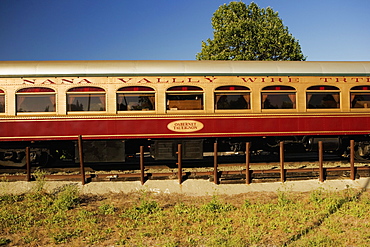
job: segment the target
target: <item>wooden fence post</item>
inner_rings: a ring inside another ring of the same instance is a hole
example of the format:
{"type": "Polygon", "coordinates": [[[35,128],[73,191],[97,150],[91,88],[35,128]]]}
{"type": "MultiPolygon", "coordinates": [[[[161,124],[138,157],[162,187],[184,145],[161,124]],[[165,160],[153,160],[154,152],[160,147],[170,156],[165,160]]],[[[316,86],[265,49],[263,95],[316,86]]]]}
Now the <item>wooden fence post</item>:
{"type": "Polygon", "coordinates": [[[30,182],[31,180],[31,170],[30,155],[30,147],[26,147],[26,170],[27,174],[26,178],[27,182],[30,182]]]}
{"type": "Polygon", "coordinates": [[[218,177],[218,149],[217,142],[215,142],[214,145],[214,182],[215,184],[219,184],[218,177]]]}
{"type": "Polygon", "coordinates": [[[247,142],[246,145],[246,184],[250,184],[251,182],[250,165],[250,142],[247,142]]]}
{"type": "Polygon", "coordinates": [[[81,179],[82,185],[85,185],[85,176],[84,161],[83,146],[82,137],[80,134],[78,137],[78,146],[80,161],[80,167],[81,179]]]}
{"type": "Polygon", "coordinates": [[[178,144],[178,152],[177,150],[178,158],[178,163],[177,161],[178,169],[178,176],[179,184],[182,184],[182,145],[180,144],[178,144]]]}
{"type": "Polygon", "coordinates": [[[285,182],[285,177],[284,160],[284,143],[282,140],[280,143],[280,167],[281,181],[282,183],[285,182]]]}
{"type": "Polygon", "coordinates": [[[319,150],[319,180],[320,182],[324,182],[325,178],[324,177],[323,158],[323,142],[321,141],[318,142],[319,150]]]}
{"type": "Polygon", "coordinates": [[[140,146],[140,164],[141,180],[141,185],[143,185],[145,181],[144,170],[144,147],[142,146],[140,146]]]}
{"type": "Polygon", "coordinates": [[[355,179],[356,170],[354,165],[355,147],[354,149],[355,144],[354,140],[350,140],[350,177],[352,180],[356,180],[355,179]]]}

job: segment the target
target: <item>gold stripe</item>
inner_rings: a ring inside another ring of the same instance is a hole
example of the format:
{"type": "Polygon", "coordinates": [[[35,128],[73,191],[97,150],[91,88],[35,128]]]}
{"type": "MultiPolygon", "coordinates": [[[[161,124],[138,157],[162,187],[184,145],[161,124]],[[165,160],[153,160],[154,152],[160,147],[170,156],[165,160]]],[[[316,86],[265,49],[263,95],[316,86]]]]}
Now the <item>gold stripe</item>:
{"type": "MultiPolygon", "coordinates": [[[[162,137],[167,136],[165,137],[178,136],[207,136],[222,135],[233,136],[238,135],[242,135],[246,137],[253,135],[253,136],[276,135],[280,134],[281,135],[304,134],[313,134],[313,131],[304,131],[300,132],[296,131],[294,132],[291,131],[287,132],[243,132],[227,133],[229,132],[223,133],[190,133],[176,134],[178,133],[170,134],[145,134],[117,135],[82,135],[82,137],[89,138],[103,138],[116,137],[127,138],[140,137],[145,139],[155,137],[162,137]]],[[[35,139],[56,138],[60,138],[77,139],[79,135],[70,135],[66,136],[33,136],[11,137],[0,137],[0,140],[5,139],[10,139],[14,140],[19,139],[35,139]]],[[[345,132],[356,133],[370,133],[370,130],[366,130],[362,131],[315,131],[314,134],[324,134],[326,133],[337,134],[345,132]]]]}
{"type": "Polygon", "coordinates": [[[359,117],[370,117],[370,113],[364,114],[366,113],[357,114],[353,113],[349,113],[332,115],[326,115],[330,113],[326,113],[321,115],[316,114],[312,115],[291,115],[293,114],[285,115],[274,115],[260,114],[244,116],[236,115],[209,115],[199,116],[189,115],[165,117],[135,116],[127,116],[91,117],[62,117],[45,118],[39,119],[34,117],[24,118],[20,118],[0,119],[0,122],[18,122],[23,120],[32,121],[38,121],[40,122],[51,121],[55,122],[56,121],[66,120],[71,121],[80,121],[103,120],[107,121],[128,120],[157,120],[163,119],[166,120],[184,120],[181,118],[194,119],[205,119],[203,120],[222,118],[245,119],[264,118],[262,119],[278,118],[276,119],[287,118],[323,118],[321,117],[329,118],[333,118],[344,117],[348,118],[359,117]]]}

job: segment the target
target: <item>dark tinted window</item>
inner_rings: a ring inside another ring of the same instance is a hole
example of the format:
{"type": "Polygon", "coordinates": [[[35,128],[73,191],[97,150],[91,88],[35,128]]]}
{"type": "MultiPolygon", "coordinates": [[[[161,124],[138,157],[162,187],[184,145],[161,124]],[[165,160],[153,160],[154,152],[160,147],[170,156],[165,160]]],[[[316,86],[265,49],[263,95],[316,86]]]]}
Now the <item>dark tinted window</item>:
{"type": "Polygon", "coordinates": [[[38,87],[33,88],[25,88],[17,91],[16,98],[16,106],[17,112],[56,112],[55,99],[55,92],[53,89],[38,87]]]}
{"type": "Polygon", "coordinates": [[[67,111],[106,111],[106,97],[104,89],[96,87],[79,87],[70,89],[67,93],[67,111]]]}

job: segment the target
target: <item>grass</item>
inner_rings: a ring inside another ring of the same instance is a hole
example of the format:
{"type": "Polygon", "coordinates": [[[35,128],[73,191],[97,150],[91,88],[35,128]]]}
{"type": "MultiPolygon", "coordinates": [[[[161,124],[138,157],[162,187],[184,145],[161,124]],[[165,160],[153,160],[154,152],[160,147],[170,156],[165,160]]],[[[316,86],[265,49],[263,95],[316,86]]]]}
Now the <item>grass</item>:
{"type": "Polygon", "coordinates": [[[202,246],[370,246],[370,217],[369,213],[370,203],[370,193],[366,191],[359,191],[348,188],[344,191],[334,192],[318,190],[307,193],[282,192],[274,193],[250,193],[233,196],[215,196],[193,197],[176,194],[153,194],[146,192],[123,194],[108,194],[103,196],[81,195],[76,186],[69,185],[47,194],[41,189],[22,195],[14,195],[8,194],[0,196],[0,246],[202,246]]]}

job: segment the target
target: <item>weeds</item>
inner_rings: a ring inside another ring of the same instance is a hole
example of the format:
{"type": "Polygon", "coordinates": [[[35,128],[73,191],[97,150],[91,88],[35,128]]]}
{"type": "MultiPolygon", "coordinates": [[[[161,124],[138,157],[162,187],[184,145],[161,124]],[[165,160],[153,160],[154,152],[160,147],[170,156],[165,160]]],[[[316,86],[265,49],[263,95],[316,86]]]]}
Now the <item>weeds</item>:
{"type": "Polygon", "coordinates": [[[319,190],[308,193],[279,192],[274,194],[256,193],[225,198],[220,196],[206,197],[163,196],[146,193],[139,193],[111,195],[115,200],[105,197],[90,199],[85,196],[83,201],[77,185],[67,185],[49,194],[39,189],[29,194],[19,196],[7,195],[0,196],[0,245],[25,246],[59,245],[78,246],[112,246],[116,245],[131,246],[298,246],[346,246],[350,245],[367,246],[370,242],[370,235],[366,229],[370,228],[368,209],[370,202],[370,192],[364,192],[360,195],[357,191],[349,189],[341,192],[331,192],[319,190]]]}
{"type": "Polygon", "coordinates": [[[113,215],[115,212],[115,207],[112,205],[108,204],[105,204],[101,205],[98,209],[100,214],[105,215],[113,215]]]}
{"type": "Polygon", "coordinates": [[[53,242],[57,244],[66,243],[70,242],[72,238],[74,238],[78,237],[81,232],[81,230],[77,229],[73,230],[58,232],[52,235],[53,242]]]}
{"type": "Polygon", "coordinates": [[[0,236],[0,246],[6,245],[10,243],[11,241],[12,240],[5,238],[1,238],[0,236]]]}
{"type": "Polygon", "coordinates": [[[214,213],[218,213],[231,211],[236,209],[235,207],[229,204],[225,204],[221,203],[217,197],[215,196],[213,196],[211,201],[208,203],[203,205],[202,208],[203,209],[206,211],[214,213]]]}
{"type": "Polygon", "coordinates": [[[76,185],[72,184],[70,184],[60,188],[60,190],[55,193],[55,197],[56,196],[54,200],[53,207],[57,209],[58,210],[67,210],[73,208],[78,205],[80,201],[79,190],[76,185]]]}
{"type": "Polygon", "coordinates": [[[281,207],[288,206],[291,202],[291,200],[290,200],[288,195],[287,192],[278,191],[278,205],[281,207]]]}
{"type": "Polygon", "coordinates": [[[122,214],[121,213],[121,217],[126,218],[128,218],[133,220],[137,220],[151,214],[154,214],[160,211],[161,211],[161,209],[156,201],[141,199],[139,204],[134,206],[126,211],[122,214]]]}
{"type": "Polygon", "coordinates": [[[36,194],[42,192],[45,184],[46,183],[45,176],[47,173],[45,171],[38,169],[34,171],[34,175],[36,179],[36,185],[33,190],[33,194],[36,194]]]}

